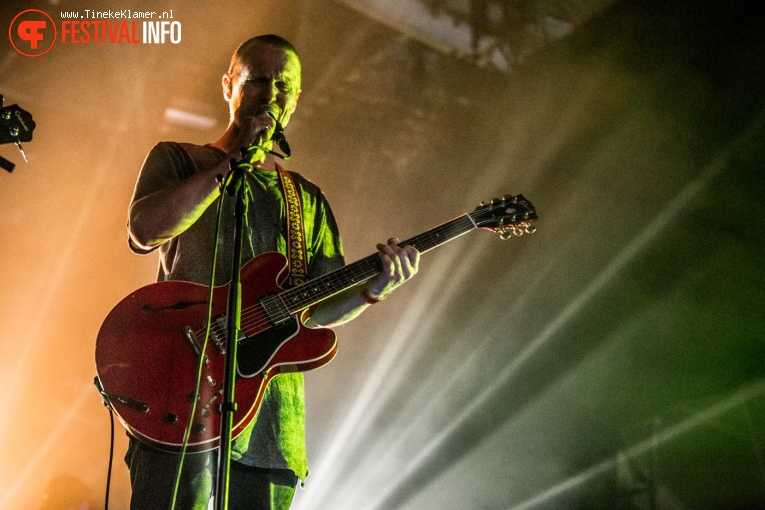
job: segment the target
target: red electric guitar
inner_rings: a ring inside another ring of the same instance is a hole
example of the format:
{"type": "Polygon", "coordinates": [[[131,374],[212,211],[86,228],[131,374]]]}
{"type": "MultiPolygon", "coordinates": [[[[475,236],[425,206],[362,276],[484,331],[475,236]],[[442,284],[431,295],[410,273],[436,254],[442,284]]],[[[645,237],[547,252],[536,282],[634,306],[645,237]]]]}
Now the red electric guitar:
{"type": "MultiPolygon", "coordinates": [[[[131,434],[146,443],[165,451],[178,452],[182,446],[191,411],[199,362],[202,357],[202,382],[192,423],[188,448],[191,452],[215,449],[219,443],[220,414],[217,407],[221,399],[224,368],[227,285],[213,288],[212,320],[208,345],[203,351],[210,288],[203,285],[180,281],[164,281],[145,286],[126,297],[110,312],[99,331],[96,347],[97,372],[105,395],[123,424],[131,434]]],[[[268,382],[279,373],[305,371],[323,366],[335,356],[337,348],[336,336],[332,330],[302,328],[302,313],[312,305],[375,276],[381,269],[379,257],[374,254],[301,285],[285,290],[279,284],[287,275],[287,259],[279,253],[264,253],[246,263],[242,269],[242,332],[239,340],[236,391],[237,410],[234,414],[232,437],[239,435],[254,418],[268,382]]],[[[477,228],[498,232],[502,238],[534,232],[537,216],[532,205],[521,195],[508,195],[431,229],[402,243],[413,246],[423,253],[477,228]]]]}

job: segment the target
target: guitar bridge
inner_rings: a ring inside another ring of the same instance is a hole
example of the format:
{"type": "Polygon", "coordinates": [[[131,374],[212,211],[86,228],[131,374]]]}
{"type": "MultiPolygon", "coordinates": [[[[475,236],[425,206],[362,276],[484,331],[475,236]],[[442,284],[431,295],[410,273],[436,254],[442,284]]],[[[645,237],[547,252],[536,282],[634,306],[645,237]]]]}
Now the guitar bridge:
{"type": "Polygon", "coordinates": [[[211,326],[211,340],[220,354],[226,354],[226,335],[227,327],[225,315],[221,315],[215,319],[213,324],[211,326]]]}

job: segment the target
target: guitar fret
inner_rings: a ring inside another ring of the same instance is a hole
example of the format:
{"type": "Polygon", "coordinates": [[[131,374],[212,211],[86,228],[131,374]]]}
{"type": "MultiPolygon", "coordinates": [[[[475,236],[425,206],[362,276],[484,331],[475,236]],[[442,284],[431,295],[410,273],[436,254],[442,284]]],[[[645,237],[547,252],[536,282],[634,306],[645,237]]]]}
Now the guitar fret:
{"type": "Polygon", "coordinates": [[[474,224],[467,214],[433,228],[426,232],[409,240],[403,242],[402,244],[409,244],[413,246],[423,253],[457,237],[475,228],[474,224]]]}

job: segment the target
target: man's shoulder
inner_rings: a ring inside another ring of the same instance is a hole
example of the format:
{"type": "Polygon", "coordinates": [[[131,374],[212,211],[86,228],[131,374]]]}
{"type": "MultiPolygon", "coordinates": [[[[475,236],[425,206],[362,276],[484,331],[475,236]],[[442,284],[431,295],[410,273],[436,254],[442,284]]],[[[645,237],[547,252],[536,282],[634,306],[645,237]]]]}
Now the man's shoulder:
{"type": "Polygon", "coordinates": [[[224,153],[208,144],[204,145],[194,144],[196,143],[170,141],[166,140],[157,142],[153,149],[168,152],[185,152],[190,155],[193,155],[199,153],[208,154],[212,153],[222,155],[223,157],[224,153]]]}
{"type": "Polygon", "coordinates": [[[166,141],[159,144],[165,144],[173,150],[179,150],[183,151],[193,159],[196,160],[200,158],[221,158],[225,156],[225,153],[214,147],[208,144],[202,145],[186,142],[174,142],[166,141]]]}
{"type": "Polygon", "coordinates": [[[164,158],[159,161],[171,161],[175,165],[186,169],[184,173],[194,172],[198,168],[217,163],[222,158],[226,156],[223,152],[209,145],[200,145],[192,143],[169,141],[160,141],[152,149],[150,156],[164,158]]]}

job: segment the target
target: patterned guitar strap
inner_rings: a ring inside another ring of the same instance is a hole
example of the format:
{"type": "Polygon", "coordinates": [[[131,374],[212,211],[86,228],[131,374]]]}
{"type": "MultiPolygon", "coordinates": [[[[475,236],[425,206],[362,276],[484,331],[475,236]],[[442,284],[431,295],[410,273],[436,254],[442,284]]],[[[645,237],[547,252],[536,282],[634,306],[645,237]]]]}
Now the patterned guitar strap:
{"type": "Polygon", "coordinates": [[[306,282],[308,278],[307,255],[303,221],[302,206],[299,194],[292,175],[277,163],[276,167],[281,183],[287,210],[287,256],[289,267],[288,287],[293,287],[306,282]]]}

